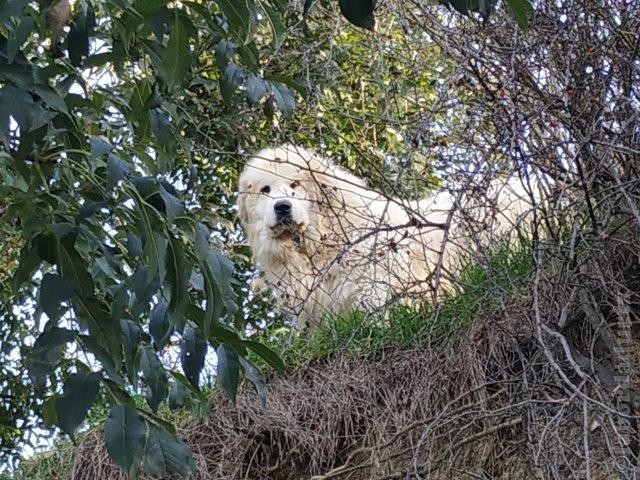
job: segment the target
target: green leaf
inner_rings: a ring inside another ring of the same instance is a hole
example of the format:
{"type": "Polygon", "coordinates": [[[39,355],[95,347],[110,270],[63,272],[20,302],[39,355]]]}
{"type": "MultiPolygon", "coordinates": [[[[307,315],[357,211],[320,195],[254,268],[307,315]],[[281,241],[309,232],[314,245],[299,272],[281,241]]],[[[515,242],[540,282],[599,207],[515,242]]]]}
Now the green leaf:
{"type": "Polygon", "coordinates": [[[31,280],[34,271],[41,263],[41,259],[39,255],[37,245],[30,243],[21,248],[19,259],[18,266],[15,272],[13,280],[14,287],[16,290],[24,283],[31,280]]]}
{"type": "Polygon", "coordinates": [[[40,290],[40,305],[49,318],[55,321],[61,313],[61,303],[70,299],[75,289],[75,282],[71,279],[56,274],[46,273],[42,280],[40,290]]]}
{"type": "Polygon", "coordinates": [[[161,477],[174,474],[184,477],[188,477],[189,473],[195,475],[197,471],[191,452],[187,445],[180,439],[171,435],[162,429],[150,425],[144,451],[144,469],[147,474],[154,477],[161,477]]]}
{"type": "Polygon", "coordinates": [[[86,324],[90,335],[98,345],[105,349],[109,356],[113,361],[114,368],[119,372],[122,361],[122,334],[119,321],[113,319],[110,314],[105,304],[95,298],[87,298],[74,295],[72,301],[78,315],[78,319],[86,324]]]}
{"type": "Polygon", "coordinates": [[[206,338],[198,328],[187,326],[183,335],[183,341],[181,347],[181,362],[184,373],[188,380],[195,388],[199,388],[199,382],[200,374],[204,365],[207,349],[207,345],[206,338]]]}
{"type": "Polygon", "coordinates": [[[8,145],[10,141],[10,136],[9,127],[12,117],[20,127],[22,135],[39,128],[51,121],[58,114],[46,110],[39,105],[33,102],[31,95],[26,91],[21,89],[6,86],[0,89],[0,140],[2,140],[8,145]]]}
{"type": "Polygon", "coordinates": [[[63,98],[59,95],[57,91],[47,85],[39,85],[41,84],[35,86],[34,90],[37,94],[44,102],[50,109],[54,110],[67,115],[69,114],[68,108],[63,98]]]}
{"type": "Polygon", "coordinates": [[[278,372],[283,372],[285,368],[284,364],[278,355],[270,349],[262,344],[258,342],[252,340],[244,342],[246,346],[257,354],[262,358],[278,372]]]}
{"type": "MultiPolygon", "coordinates": [[[[211,333],[211,327],[215,320],[219,318],[223,310],[223,303],[217,281],[208,262],[207,257],[210,251],[209,240],[209,229],[203,224],[199,222],[196,226],[196,232],[195,239],[196,249],[202,273],[205,280],[206,308],[201,320],[198,316],[198,323],[207,338],[211,333]]],[[[192,312],[201,312],[201,309],[191,309],[192,312]]]]}
{"type": "Polygon", "coordinates": [[[96,24],[95,13],[91,2],[87,1],[81,3],[75,12],[69,33],[66,40],[66,44],[69,55],[69,59],[74,66],[79,66],[82,61],[82,57],[89,55],[89,39],[92,34],[96,24]]]}
{"type": "Polygon", "coordinates": [[[231,347],[225,344],[220,344],[216,350],[217,358],[217,370],[218,380],[228,397],[235,403],[239,379],[239,369],[240,365],[239,361],[239,357],[236,351],[231,347]]]}
{"type": "Polygon", "coordinates": [[[147,397],[147,402],[153,411],[155,412],[160,404],[167,395],[168,381],[164,367],[153,350],[149,346],[144,346],[140,351],[140,367],[142,372],[144,383],[148,386],[150,393],[147,397]]]}
{"type": "Polygon", "coordinates": [[[272,86],[271,90],[278,108],[283,114],[286,118],[291,118],[293,114],[295,106],[295,99],[290,89],[285,85],[281,83],[273,83],[272,81],[271,86],[272,86]]]}
{"type": "Polygon", "coordinates": [[[106,138],[98,137],[90,137],[90,148],[91,146],[90,154],[90,158],[94,159],[108,153],[112,150],[112,146],[106,138]]]}
{"type": "Polygon", "coordinates": [[[127,118],[130,122],[135,122],[141,119],[145,113],[147,113],[150,108],[150,100],[153,96],[150,84],[148,80],[143,80],[134,84],[129,103],[129,108],[127,118]]]}
{"type": "Polygon", "coordinates": [[[168,2],[168,0],[137,0],[133,6],[136,12],[144,19],[148,19],[155,13],[162,9],[168,2]]]}
{"type": "Polygon", "coordinates": [[[130,406],[132,408],[136,408],[135,402],[131,396],[121,387],[116,383],[108,379],[103,379],[103,384],[107,392],[114,401],[124,405],[130,406]]]}
{"type": "Polygon", "coordinates": [[[57,417],[59,426],[68,434],[72,436],[79,425],[83,422],[87,415],[89,409],[98,397],[100,384],[100,374],[92,372],[85,371],[79,373],[71,374],[66,380],[63,387],[63,394],[57,397],[55,404],[57,417]]]}
{"type": "Polygon", "coordinates": [[[170,389],[169,396],[169,408],[173,411],[186,407],[189,403],[190,398],[188,389],[179,381],[174,381],[170,389]]]}
{"type": "Polygon", "coordinates": [[[141,458],[146,434],[146,424],[140,415],[132,408],[125,405],[113,405],[104,427],[106,449],[113,460],[130,475],[137,465],[141,458]]]}
{"type": "MultiPolygon", "coordinates": [[[[148,203],[153,203],[155,208],[164,211],[166,207],[158,192],[146,195],[141,191],[140,192],[146,201],[138,201],[140,217],[140,228],[143,234],[144,247],[143,252],[147,261],[148,269],[147,280],[151,280],[157,273],[160,283],[164,282],[164,278],[166,273],[165,264],[165,258],[167,253],[168,241],[164,234],[156,233],[155,229],[162,225],[157,212],[148,206],[148,203]]],[[[154,184],[156,190],[159,187],[156,181],[154,184]]],[[[140,190],[137,183],[136,188],[140,190]]]]}
{"type": "Polygon", "coordinates": [[[108,203],[104,201],[99,201],[95,202],[91,202],[81,207],[76,217],[76,223],[80,223],[80,221],[90,217],[104,209],[108,209],[108,203]]]}
{"type": "Polygon", "coordinates": [[[222,39],[216,44],[215,49],[215,56],[217,65],[220,71],[224,71],[224,70],[235,53],[236,49],[235,44],[225,39],[222,39]]]}
{"type": "Polygon", "coordinates": [[[263,408],[266,408],[267,394],[267,390],[266,379],[263,373],[251,362],[244,358],[240,357],[240,362],[244,369],[245,376],[253,385],[256,391],[257,396],[263,408]]]}
{"type": "Polygon", "coordinates": [[[6,0],[0,4],[0,22],[7,24],[12,17],[21,15],[23,10],[25,6],[29,4],[29,0],[6,0]]]}
{"type": "Polygon", "coordinates": [[[170,371],[171,375],[177,383],[180,383],[191,394],[191,398],[195,398],[201,402],[208,403],[209,397],[197,388],[192,385],[186,377],[182,374],[176,371],[170,371]]]}
{"type": "Polygon", "coordinates": [[[239,44],[243,44],[247,41],[249,34],[252,30],[253,26],[253,17],[255,10],[255,4],[254,0],[216,0],[226,18],[229,24],[229,30],[236,38],[239,44]]]}
{"type": "Polygon", "coordinates": [[[131,232],[127,232],[127,248],[131,256],[135,258],[141,255],[143,246],[140,237],[139,237],[131,232]]]}
{"type": "Polygon", "coordinates": [[[112,154],[109,154],[107,162],[106,173],[106,189],[110,192],[117,186],[118,182],[124,179],[131,169],[131,165],[117,156],[112,154]]]}
{"type": "Polygon", "coordinates": [[[190,67],[191,61],[191,53],[189,47],[189,40],[186,29],[178,17],[173,25],[167,45],[162,55],[160,74],[168,86],[173,86],[181,83],[190,67]]]}
{"type": "Polygon", "coordinates": [[[33,17],[26,17],[22,19],[9,37],[6,44],[7,54],[6,52],[7,59],[7,63],[12,63],[16,55],[26,41],[33,27],[34,21],[33,17]]]}
{"type": "Polygon", "coordinates": [[[534,9],[532,4],[530,0],[507,0],[507,4],[513,16],[516,20],[518,24],[523,30],[527,29],[529,24],[529,20],[533,17],[534,9]]]}
{"type": "Polygon", "coordinates": [[[118,370],[116,370],[116,366],[113,358],[110,352],[104,347],[100,343],[95,337],[88,335],[78,334],[77,338],[84,350],[89,352],[94,355],[97,361],[98,360],[109,378],[116,382],[121,384],[123,380],[118,370]]]}
{"type": "Polygon", "coordinates": [[[142,330],[138,324],[128,319],[124,319],[120,321],[122,333],[124,362],[128,377],[132,382],[135,377],[137,369],[136,366],[137,353],[142,336],[142,330]]]}
{"type": "Polygon", "coordinates": [[[175,218],[184,214],[184,208],[181,201],[173,195],[166,190],[163,185],[159,185],[159,193],[164,203],[167,218],[172,224],[175,218]]]}
{"type": "Polygon", "coordinates": [[[212,273],[216,282],[218,289],[229,314],[234,313],[237,308],[236,301],[236,295],[232,288],[231,281],[234,270],[234,264],[220,252],[211,248],[206,256],[206,262],[212,273]]]}
{"type": "Polygon", "coordinates": [[[196,223],[196,232],[195,242],[199,258],[204,259],[208,253],[210,248],[209,241],[210,233],[206,225],[202,223],[196,223]]]}
{"type": "Polygon", "coordinates": [[[259,103],[262,98],[266,95],[269,89],[269,84],[257,75],[251,75],[248,79],[246,83],[246,93],[247,99],[250,105],[254,105],[259,103]]]}
{"type": "Polygon", "coordinates": [[[43,391],[46,386],[46,377],[53,372],[59,361],[65,345],[75,339],[75,332],[66,329],[58,328],[54,328],[44,332],[36,339],[26,362],[29,375],[37,391],[43,391]]]}
{"type": "Polygon", "coordinates": [[[171,118],[165,111],[160,108],[154,108],[149,111],[150,128],[156,138],[158,145],[159,145],[167,149],[171,147],[172,143],[171,128],[171,118]]]}
{"type": "Polygon", "coordinates": [[[282,14],[275,8],[270,7],[267,3],[262,3],[260,4],[264,12],[267,20],[271,28],[273,40],[273,48],[277,49],[281,46],[285,39],[286,27],[282,14]]]}
{"type": "Polygon", "coordinates": [[[158,275],[150,276],[149,269],[141,265],[134,273],[132,277],[133,288],[138,306],[142,306],[145,311],[148,305],[147,305],[158,290],[160,283],[158,275]]]}
{"type": "Polygon", "coordinates": [[[169,321],[167,314],[168,303],[164,299],[160,299],[157,305],[151,310],[149,320],[149,331],[154,341],[154,346],[156,350],[161,350],[167,343],[172,332],[172,327],[169,321]]]}
{"type": "Polygon", "coordinates": [[[57,417],[55,406],[56,399],[56,395],[52,395],[43,402],[42,409],[42,416],[43,422],[45,426],[51,428],[55,426],[58,422],[57,417]]]}
{"type": "Polygon", "coordinates": [[[220,77],[220,84],[221,94],[226,104],[228,105],[232,104],[237,87],[242,84],[246,76],[245,70],[241,67],[233,63],[229,63],[224,70],[223,74],[220,77]]]}
{"type": "Polygon", "coordinates": [[[183,245],[172,235],[169,240],[169,246],[166,257],[166,281],[170,285],[171,297],[168,310],[172,324],[177,331],[181,332],[184,326],[184,313],[187,307],[190,303],[189,290],[189,280],[191,275],[192,267],[188,262],[185,254],[183,245]]]}
{"type": "Polygon", "coordinates": [[[239,337],[237,332],[229,327],[225,324],[219,321],[214,321],[209,327],[208,333],[203,327],[205,314],[199,307],[193,304],[189,306],[187,313],[190,319],[192,319],[204,332],[208,337],[213,339],[215,344],[220,343],[225,343],[232,346],[236,351],[242,354],[246,354],[246,346],[243,340],[239,337]]]}
{"type": "Polygon", "coordinates": [[[375,28],[375,19],[373,14],[375,6],[375,0],[339,0],[340,11],[348,21],[357,26],[363,28],[373,31],[375,28]]]}
{"type": "Polygon", "coordinates": [[[75,293],[89,297],[94,295],[94,284],[92,278],[87,270],[86,263],[75,248],[76,236],[72,233],[64,236],[55,243],[56,247],[56,259],[61,275],[74,281],[76,286],[75,293]]]}

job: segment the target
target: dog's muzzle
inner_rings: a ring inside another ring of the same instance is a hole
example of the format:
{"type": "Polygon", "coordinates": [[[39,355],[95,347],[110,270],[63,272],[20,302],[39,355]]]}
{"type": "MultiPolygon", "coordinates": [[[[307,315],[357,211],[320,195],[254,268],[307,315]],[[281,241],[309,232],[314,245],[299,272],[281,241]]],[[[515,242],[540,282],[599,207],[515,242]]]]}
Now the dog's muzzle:
{"type": "Polygon", "coordinates": [[[274,206],[274,210],[276,218],[276,224],[279,225],[287,224],[293,222],[292,213],[292,206],[290,202],[286,200],[282,200],[277,202],[274,206]]]}

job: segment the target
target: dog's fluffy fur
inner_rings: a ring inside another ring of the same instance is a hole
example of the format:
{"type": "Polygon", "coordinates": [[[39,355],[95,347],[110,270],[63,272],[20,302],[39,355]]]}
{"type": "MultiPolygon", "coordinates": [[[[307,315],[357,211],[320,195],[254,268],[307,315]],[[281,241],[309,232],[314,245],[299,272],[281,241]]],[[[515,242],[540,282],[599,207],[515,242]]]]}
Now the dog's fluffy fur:
{"type": "MultiPolygon", "coordinates": [[[[459,201],[447,192],[441,192],[419,202],[411,202],[389,199],[368,188],[364,181],[329,161],[303,148],[287,145],[279,148],[262,150],[250,159],[240,177],[238,201],[239,217],[245,229],[255,262],[264,273],[264,281],[273,290],[282,311],[295,316],[301,326],[317,324],[325,312],[339,313],[358,307],[369,309],[379,308],[401,295],[405,298],[423,297],[440,283],[441,274],[454,267],[460,248],[469,248],[468,230],[463,227],[464,219],[457,208],[459,201]],[[290,218],[286,223],[278,218],[274,206],[283,199],[290,203],[290,218]]],[[[532,208],[526,192],[514,182],[502,182],[491,187],[501,191],[497,208],[491,210],[485,207],[467,208],[464,215],[477,222],[492,216],[488,212],[498,212],[503,226],[512,225],[519,216],[532,208]]]]}

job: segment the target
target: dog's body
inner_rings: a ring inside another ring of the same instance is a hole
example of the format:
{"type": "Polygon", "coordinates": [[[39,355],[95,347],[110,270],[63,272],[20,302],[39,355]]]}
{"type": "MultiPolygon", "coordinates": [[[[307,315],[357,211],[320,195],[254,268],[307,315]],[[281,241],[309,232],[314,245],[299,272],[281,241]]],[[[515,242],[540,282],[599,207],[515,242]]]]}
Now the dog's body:
{"type": "MultiPolygon", "coordinates": [[[[284,146],[261,151],[248,162],[240,178],[238,204],[240,218],[245,228],[254,259],[264,273],[267,284],[273,289],[280,308],[285,312],[296,316],[300,325],[317,324],[325,312],[341,313],[357,307],[368,309],[380,308],[400,295],[406,298],[423,297],[439,285],[442,272],[454,267],[458,250],[469,246],[461,227],[462,220],[454,207],[456,200],[449,192],[441,192],[419,202],[404,202],[389,199],[369,189],[363,181],[327,160],[299,147],[284,146]]],[[[492,187],[504,189],[498,211],[504,218],[503,225],[511,223],[531,206],[525,191],[512,188],[508,183],[492,187]]],[[[486,207],[470,215],[479,220],[486,214],[486,207]]]]}

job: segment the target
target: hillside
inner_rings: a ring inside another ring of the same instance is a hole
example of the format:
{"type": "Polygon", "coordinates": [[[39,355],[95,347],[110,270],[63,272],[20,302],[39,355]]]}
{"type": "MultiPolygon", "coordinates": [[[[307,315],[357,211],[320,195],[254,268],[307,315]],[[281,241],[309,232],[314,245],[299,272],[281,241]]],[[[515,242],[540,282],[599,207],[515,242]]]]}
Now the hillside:
{"type": "MultiPolygon", "coordinates": [[[[519,479],[538,478],[633,478],[637,449],[632,418],[623,416],[627,405],[631,414],[637,405],[633,383],[621,384],[619,359],[636,351],[637,337],[629,324],[627,344],[622,342],[625,327],[607,300],[613,292],[598,287],[598,283],[575,283],[577,273],[583,279],[596,274],[603,264],[619,273],[618,282],[637,289],[640,276],[638,262],[620,242],[611,242],[601,256],[592,257],[574,272],[554,268],[558,259],[547,258],[544,272],[536,269],[530,245],[496,249],[484,265],[468,265],[461,276],[463,287],[443,300],[438,308],[419,312],[402,306],[389,311],[387,319],[365,319],[359,314],[328,320],[323,326],[288,342],[270,339],[290,368],[285,374],[270,374],[268,406],[262,409],[253,391],[245,385],[234,407],[220,391],[212,393],[209,415],[203,418],[183,417],[178,430],[193,450],[200,479],[312,480],[339,479],[385,480],[411,478],[449,479],[466,478],[519,479]],[[569,294],[574,285],[574,301],[559,303],[563,294],[569,294]],[[617,338],[618,350],[609,349],[617,338]]],[[[126,479],[108,459],[99,428],[84,436],[78,447],[47,454],[27,463],[16,479],[48,478],[81,480],[126,479]]],[[[629,315],[637,315],[638,303],[627,302],[629,315]]],[[[635,381],[633,364],[628,362],[630,383],[635,381]]]]}

